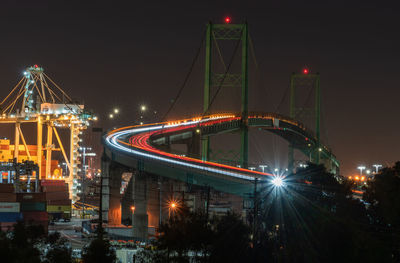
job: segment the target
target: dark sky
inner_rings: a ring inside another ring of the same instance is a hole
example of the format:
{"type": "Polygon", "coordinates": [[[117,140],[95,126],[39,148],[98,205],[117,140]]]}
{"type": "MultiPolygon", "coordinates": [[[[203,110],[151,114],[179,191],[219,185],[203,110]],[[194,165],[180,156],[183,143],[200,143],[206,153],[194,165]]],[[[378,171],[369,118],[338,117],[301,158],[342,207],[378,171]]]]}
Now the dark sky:
{"type": "MultiPolygon", "coordinates": [[[[22,76],[25,67],[38,63],[71,97],[80,98],[102,118],[116,105],[121,109],[121,118],[113,123],[103,122],[104,126],[125,124],[137,117],[139,105],[143,103],[163,114],[180,87],[198,47],[207,21],[222,22],[223,16],[230,15],[234,22],[248,21],[258,63],[262,85],[250,88],[250,109],[270,111],[277,106],[288,86],[291,72],[300,70],[305,65],[321,73],[323,115],[328,142],[341,162],[343,174],[354,172],[357,165],[379,163],[386,165],[400,159],[399,121],[398,116],[400,43],[398,7],[393,2],[373,1],[141,1],[9,1],[0,2],[0,97],[4,97],[22,76]]],[[[193,77],[177,105],[171,116],[180,118],[182,112],[199,112],[201,108],[202,81],[193,77]]],[[[201,64],[195,68],[194,76],[203,76],[201,64]]]]}

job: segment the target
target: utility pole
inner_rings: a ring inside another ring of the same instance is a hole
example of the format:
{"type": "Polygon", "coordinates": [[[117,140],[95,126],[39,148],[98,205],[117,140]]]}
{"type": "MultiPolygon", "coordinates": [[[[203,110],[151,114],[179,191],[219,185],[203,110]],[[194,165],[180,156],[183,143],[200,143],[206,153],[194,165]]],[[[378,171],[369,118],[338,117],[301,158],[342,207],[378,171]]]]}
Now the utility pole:
{"type": "Polygon", "coordinates": [[[84,181],[86,174],[86,168],[85,164],[86,158],[86,147],[83,147],[82,160],[83,158],[82,164],[83,172],[82,179],[82,183],[81,187],[82,191],[82,214],[84,220],[85,218],[85,192],[84,185],[85,181],[84,181]]]}
{"type": "Polygon", "coordinates": [[[161,225],[162,221],[162,186],[161,177],[160,175],[158,180],[159,190],[159,225],[161,225]]]}
{"type": "Polygon", "coordinates": [[[210,193],[210,186],[208,186],[207,190],[207,194],[206,209],[206,217],[208,221],[209,213],[209,209],[210,193]]]}
{"type": "Polygon", "coordinates": [[[83,172],[81,178],[82,204],[82,212],[83,220],[85,217],[85,184],[86,170],[87,172],[86,165],[86,156],[94,156],[97,154],[93,153],[86,153],[86,150],[92,150],[92,148],[88,147],[81,147],[82,155],[82,167],[83,172]]]}
{"type": "Polygon", "coordinates": [[[254,182],[254,186],[253,199],[254,197],[253,204],[253,244],[256,236],[257,224],[258,206],[257,188],[258,177],[257,179],[256,177],[254,182]]]}

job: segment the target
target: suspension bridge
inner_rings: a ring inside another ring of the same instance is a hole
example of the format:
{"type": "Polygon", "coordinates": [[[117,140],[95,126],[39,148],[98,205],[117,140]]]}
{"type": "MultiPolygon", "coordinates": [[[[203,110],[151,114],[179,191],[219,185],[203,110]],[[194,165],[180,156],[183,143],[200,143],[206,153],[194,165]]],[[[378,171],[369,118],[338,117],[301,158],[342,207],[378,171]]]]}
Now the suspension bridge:
{"type": "MultiPolygon", "coordinates": [[[[166,210],[170,209],[166,204],[178,196],[182,202],[194,209],[204,208],[208,213],[210,206],[210,190],[236,197],[230,204],[230,208],[240,213],[245,213],[254,192],[256,180],[268,180],[274,174],[249,169],[249,129],[255,128],[275,134],[289,143],[288,170],[294,172],[294,150],[300,151],[311,162],[324,165],[332,173],[338,173],[339,163],[329,147],[323,144],[320,137],[320,89],[319,74],[312,74],[306,69],[298,74],[292,74],[290,84],[290,107],[289,116],[265,112],[252,112],[248,110],[248,84],[249,36],[247,23],[241,24],[216,24],[208,23],[205,35],[205,68],[203,110],[197,117],[171,121],[165,120],[181,94],[187,80],[187,76],[174,101],[161,122],[120,128],[110,131],[103,136],[104,151],[102,159],[102,199],[101,217],[110,226],[118,226],[125,220],[132,221],[132,236],[141,239],[147,239],[149,234],[148,226],[156,226],[166,218],[166,210]],[[220,163],[210,158],[210,138],[225,133],[240,133],[240,159],[235,163],[220,163]],[[241,112],[213,113],[213,106],[220,91],[227,87],[240,90],[241,112]],[[234,55],[240,51],[241,63],[239,72],[234,71],[233,55],[228,62],[224,61],[218,41],[231,41],[234,45],[234,55]],[[310,88],[313,105],[307,108],[299,103],[297,96],[298,90],[306,86],[310,88]],[[307,127],[300,121],[306,113],[313,118],[313,129],[307,127]],[[174,144],[185,145],[186,151],[178,153],[172,148],[174,144]],[[223,67],[216,67],[214,62],[219,59],[223,67]],[[126,186],[121,188],[125,181],[126,186]]],[[[195,60],[200,55],[198,50],[195,60]]],[[[109,229],[110,233],[115,230],[109,229]]]]}

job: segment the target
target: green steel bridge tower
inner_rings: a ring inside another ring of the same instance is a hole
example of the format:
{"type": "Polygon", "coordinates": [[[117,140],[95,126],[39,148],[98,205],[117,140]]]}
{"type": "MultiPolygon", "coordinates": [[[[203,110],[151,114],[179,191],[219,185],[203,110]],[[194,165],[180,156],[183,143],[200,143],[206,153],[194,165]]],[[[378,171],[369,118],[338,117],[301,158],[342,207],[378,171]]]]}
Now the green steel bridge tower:
{"type": "MultiPolygon", "coordinates": [[[[241,88],[241,109],[242,125],[240,133],[241,133],[240,162],[241,167],[246,168],[248,167],[248,125],[247,121],[248,115],[248,44],[249,40],[247,23],[239,24],[212,24],[210,21],[207,25],[206,36],[205,65],[204,99],[203,114],[209,113],[210,107],[210,91],[211,87],[224,87],[241,88]],[[227,71],[223,72],[214,72],[212,67],[213,57],[213,51],[216,47],[212,44],[218,40],[235,41],[241,41],[241,72],[234,74],[227,71]]],[[[210,146],[209,136],[204,136],[202,139],[202,160],[209,160],[210,146]]]]}
{"type": "MultiPolygon", "coordinates": [[[[320,163],[321,155],[320,127],[321,115],[320,113],[321,109],[320,78],[319,73],[311,74],[306,67],[301,73],[294,73],[291,75],[290,86],[290,118],[301,121],[308,117],[310,119],[314,122],[314,130],[317,141],[317,146],[312,151],[310,148],[309,157],[309,161],[318,164],[320,163]],[[306,105],[302,105],[296,100],[298,92],[303,92],[308,89],[310,95],[314,94],[313,105],[309,107],[306,105]]],[[[293,144],[289,144],[288,163],[288,167],[291,172],[294,166],[294,148],[295,148],[293,144]]]]}

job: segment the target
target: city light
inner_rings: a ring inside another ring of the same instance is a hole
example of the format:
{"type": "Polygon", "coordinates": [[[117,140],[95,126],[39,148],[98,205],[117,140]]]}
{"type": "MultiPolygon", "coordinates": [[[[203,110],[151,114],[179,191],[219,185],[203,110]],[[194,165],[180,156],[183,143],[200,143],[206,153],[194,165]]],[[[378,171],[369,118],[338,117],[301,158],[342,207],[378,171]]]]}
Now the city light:
{"type": "Polygon", "coordinates": [[[266,165],[259,165],[259,166],[262,170],[263,174],[265,172],[265,168],[269,167],[266,165]]]}
{"type": "Polygon", "coordinates": [[[135,209],[135,206],[131,206],[132,213],[135,209]]]}
{"type": "Polygon", "coordinates": [[[303,74],[308,74],[309,72],[310,71],[306,68],[303,69],[303,74]]]}
{"type": "Polygon", "coordinates": [[[360,166],[356,168],[360,170],[360,176],[362,176],[362,171],[367,168],[364,166],[360,166]]]}
{"type": "Polygon", "coordinates": [[[176,203],[174,202],[173,201],[170,205],[171,208],[174,209],[176,208],[176,203]]]}
{"type": "Polygon", "coordinates": [[[144,105],[143,104],[140,108],[141,111],[146,111],[147,107],[144,105]]]}
{"type": "Polygon", "coordinates": [[[119,113],[119,109],[117,108],[115,108],[114,111],[115,114],[118,114],[119,113]]]}
{"type": "Polygon", "coordinates": [[[224,23],[230,23],[231,22],[231,18],[229,17],[225,17],[224,21],[226,22],[224,23]]]}
{"type": "Polygon", "coordinates": [[[271,180],[273,181],[271,181],[274,186],[278,187],[282,187],[283,185],[283,179],[281,177],[275,176],[277,177],[273,177],[275,178],[271,180]]]}
{"type": "Polygon", "coordinates": [[[112,119],[114,118],[114,115],[113,114],[109,114],[109,118],[112,119]]]}
{"type": "Polygon", "coordinates": [[[378,172],[380,167],[381,169],[382,165],[380,164],[374,164],[373,167],[375,167],[376,171],[377,174],[378,172]]]}

